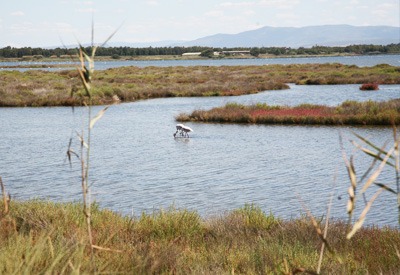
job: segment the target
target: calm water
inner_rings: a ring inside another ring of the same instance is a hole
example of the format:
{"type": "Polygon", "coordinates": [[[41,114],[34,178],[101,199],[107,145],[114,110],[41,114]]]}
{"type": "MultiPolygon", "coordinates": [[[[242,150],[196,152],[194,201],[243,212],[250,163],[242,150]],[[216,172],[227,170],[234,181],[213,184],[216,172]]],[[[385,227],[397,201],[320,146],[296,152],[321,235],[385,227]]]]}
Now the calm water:
{"type": "MultiPolygon", "coordinates": [[[[135,66],[139,67],[156,66],[160,67],[175,66],[222,66],[251,65],[293,64],[301,64],[316,63],[320,64],[325,63],[340,63],[348,65],[356,65],[361,67],[368,66],[373,66],[379,64],[389,64],[395,66],[400,66],[400,55],[375,55],[371,56],[349,56],[345,57],[341,56],[323,57],[309,57],[287,58],[254,59],[231,59],[209,60],[168,60],[146,61],[96,61],[96,69],[101,70],[124,66],[135,66]]],[[[60,64],[67,65],[71,64],[71,69],[75,68],[74,63],[70,62],[0,62],[0,70],[9,70],[9,68],[5,68],[1,66],[36,65],[45,65],[49,64],[54,65],[60,64]]],[[[64,70],[69,68],[62,67],[56,68],[38,68],[41,70],[64,70]]],[[[28,68],[17,68],[17,70],[22,71],[30,70],[28,68]]]]}
{"type": "MultiPolygon", "coordinates": [[[[282,218],[298,217],[303,212],[299,198],[303,200],[314,214],[319,216],[324,214],[329,195],[334,191],[333,216],[337,218],[345,218],[346,193],[349,183],[340,149],[339,134],[343,135],[347,153],[351,154],[353,150],[348,139],[354,139],[351,129],[381,145],[391,138],[391,129],[383,127],[332,127],[231,125],[188,123],[194,130],[190,139],[174,139],[172,135],[175,130],[174,116],[182,112],[188,112],[198,108],[206,109],[230,102],[250,103],[259,102],[294,105],[307,102],[336,105],[346,99],[359,100],[384,100],[400,97],[400,85],[388,86],[382,85],[378,92],[360,92],[357,85],[321,86],[292,86],[290,90],[280,91],[267,91],[260,94],[236,97],[194,98],[174,98],[149,100],[112,106],[94,128],[91,166],[92,197],[103,206],[125,214],[147,212],[173,205],[199,211],[204,216],[218,213],[242,206],[246,203],[254,203],[282,218]]],[[[76,160],[70,170],[65,156],[70,136],[74,141],[74,149],[79,150],[75,130],[79,131],[85,109],[78,107],[73,115],[70,108],[0,108],[1,143],[0,173],[8,190],[15,199],[46,198],[56,201],[67,201],[80,200],[79,164],[76,160]]],[[[396,198],[389,193],[379,196],[366,222],[382,225],[396,225],[396,198]]],[[[355,159],[358,173],[364,171],[369,163],[362,154],[357,154],[355,159]]],[[[389,169],[378,179],[382,182],[388,182],[394,177],[389,169]]]]}

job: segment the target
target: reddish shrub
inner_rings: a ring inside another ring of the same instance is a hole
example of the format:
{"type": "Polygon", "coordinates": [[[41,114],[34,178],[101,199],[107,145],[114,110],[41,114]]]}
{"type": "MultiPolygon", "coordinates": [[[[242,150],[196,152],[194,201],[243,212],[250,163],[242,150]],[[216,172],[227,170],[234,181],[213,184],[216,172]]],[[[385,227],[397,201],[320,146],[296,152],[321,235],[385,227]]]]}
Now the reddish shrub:
{"type": "Polygon", "coordinates": [[[362,87],[361,85],[360,90],[379,90],[378,84],[374,83],[364,83],[366,84],[362,84],[362,87]]]}
{"type": "Polygon", "coordinates": [[[326,114],[325,110],[322,108],[305,109],[297,108],[291,108],[289,109],[284,109],[264,110],[256,110],[252,112],[253,117],[254,116],[293,116],[297,117],[302,116],[325,116],[326,114]]]}

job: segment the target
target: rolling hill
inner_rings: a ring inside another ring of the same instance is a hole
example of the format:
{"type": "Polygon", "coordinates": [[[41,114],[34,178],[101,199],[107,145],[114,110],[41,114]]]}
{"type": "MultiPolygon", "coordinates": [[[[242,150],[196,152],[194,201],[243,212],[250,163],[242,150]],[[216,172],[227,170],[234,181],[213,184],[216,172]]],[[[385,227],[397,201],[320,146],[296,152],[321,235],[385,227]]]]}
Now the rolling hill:
{"type": "Polygon", "coordinates": [[[393,43],[400,43],[400,28],[388,26],[362,26],[340,25],[324,25],[320,26],[298,27],[263,27],[255,30],[247,31],[236,34],[217,34],[174,45],[185,46],[233,47],[290,47],[294,48],[303,47],[310,47],[315,45],[328,46],[345,46],[355,44],[364,44],[385,45],[393,43]]]}

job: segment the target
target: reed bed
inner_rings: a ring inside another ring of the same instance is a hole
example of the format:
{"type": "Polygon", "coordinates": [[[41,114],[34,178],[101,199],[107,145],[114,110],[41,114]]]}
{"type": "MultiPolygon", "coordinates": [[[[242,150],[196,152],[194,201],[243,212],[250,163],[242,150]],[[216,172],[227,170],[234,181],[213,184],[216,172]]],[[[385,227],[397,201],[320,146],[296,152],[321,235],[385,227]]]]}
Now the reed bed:
{"type": "MultiPolygon", "coordinates": [[[[289,274],[302,271],[315,272],[321,243],[308,219],[304,218],[284,220],[263,212],[260,208],[254,205],[247,205],[218,216],[203,218],[197,212],[172,208],[136,217],[124,216],[92,204],[93,237],[96,244],[110,249],[108,250],[97,250],[94,257],[98,273],[174,274],[249,274],[278,273],[289,274]]],[[[85,227],[85,221],[80,203],[58,203],[46,201],[33,200],[23,202],[11,201],[9,214],[0,221],[0,274],[21,273],[31,274],[46,273],[66,274],[77,273],[92,273],[91,253],[86,244],[88,238],[85,227]]],[[[346,223],[339,221],[330,221],[328,238],[329,244],[337,250],[335,255],[327,252],[322,263],[321,273],[337,274],[396,273],[400,268],[400,260],[396,253],[396,247],[400,242],[400,235],[398,229],[387,227],[364,227],[350,240],[346,240],[346,223]]],[[[0,204],[2,210],[4,205],[0,204]]]]}
{"type": "MultiPolygon", "coordinates": [[[[267,90],[277,90],[290,88],[286,83],[295,83],[300,85],[337,84],[361,84],[366,83],[389,84],[400,84],[400,68],[384,64],[371,67],[348,66],[339,64],[306,64],[302,65],[233,66],[153,67],[140,68],[136,67],[120,67],[97,72],[92,81],[92,104],[108,104],[118,99],[125,102],[151,98],[168,97],[213,96],[231,96],[255,93],[267,90]]],[[[55,72],[35,70],[25,72],[11,71],[0,71],[0,79],[2,86],[0,90],[0,106],[18,107],[25,106],[60,106],[83,105],[82,94],[84,94],[78,72],[74,70],[67,70],[55,72]],[[71,90],[75,96],[71,98],[71,90]]]]}
{"type": "Polygon", "coordinates": [[[391,125],[400,123],[400,99],[395,99],[385,102],[379,102],[369,101],[365,102],[347,101],[336,107],[331,107],[320,105],[304,104],[293,107],[283,106],[272,106],[265,104],[244,105],[235,103],[229,103],[222,107],[219,107],[208,110],[195,110],[190,114],[182,113],[176,117],[176,121],[187,121],[229,123],[244,123],[267,124],[296,124],[305,125],[309,124],[324,125],[391,125]]]}

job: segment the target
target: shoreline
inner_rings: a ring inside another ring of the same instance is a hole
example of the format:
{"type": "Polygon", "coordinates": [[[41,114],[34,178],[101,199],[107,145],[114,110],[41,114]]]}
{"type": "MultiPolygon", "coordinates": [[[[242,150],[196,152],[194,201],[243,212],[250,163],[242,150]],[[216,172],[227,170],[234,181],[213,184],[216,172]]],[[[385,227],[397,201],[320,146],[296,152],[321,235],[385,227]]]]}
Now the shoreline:
{"type": "MultiPolygon", "coordinates": [[[[393,55],[397,55],[400,53],[390,53],[368,54],[340,53],[338,54],[319,54],[311,55],[307,54],[301,55],[281,55],[261,54],[257,57],[249,55],[236,55],[220,57],[215,57],[207,58],[209,57],[191,56],[165,55],[143,56],[121,56],[117,59],[110,56],[97,56],[95,61],[116,61],[114,62],[123,61],[149,61],[172,60],[209,60],[232,59],[267,59],[290,58],[305,58],[328,57],[337,57],[366,56],[393,55]]],[[[20,58],[6,58],[0,57],[0,63],[11,62],[69,62],[78,63],[79,61],[75,55],[70,57],[56,58],[28,58],[24,57],[20,58]]]]}

